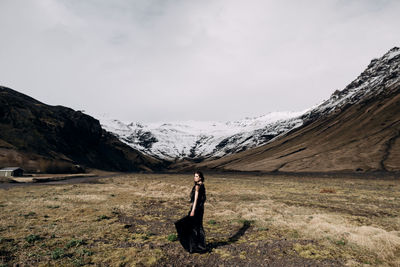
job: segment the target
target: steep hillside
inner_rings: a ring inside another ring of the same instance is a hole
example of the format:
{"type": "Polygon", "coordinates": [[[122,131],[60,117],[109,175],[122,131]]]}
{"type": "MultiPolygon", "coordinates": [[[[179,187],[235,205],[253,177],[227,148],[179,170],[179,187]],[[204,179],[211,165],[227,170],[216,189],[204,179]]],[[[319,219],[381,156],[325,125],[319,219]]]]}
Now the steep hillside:
{"type": "Polygon", "coordinates": [[[133,171],[159,169],[163,167],[163,162],[142,154],[121,142],[112,134],[102,129],[99,121],[79,111],[75,111],[69,108],[61,106],[50,106],[42,103],[30,97],[5,87],[0,87],[0,165],[18,165],[32,171],[47,169],[49,171],[63,171],[58,169],[66,169],[76,164],[97,168],[110,170],[133,171]]]}
{"type": "Polygon", "coordinates": [[[223,170],[303,172],[346,171],[400,171],[400,49],[396,47],[392,49],[381,58],[372,60],[366,70],[343,90],[334,92],[328,100],[301,116],[304,125],[295,129],[265,145],[215,160],[208,160],[195,165],[186,163],[177,164],[172,167],[176,169],[206,168],[223,170]]]}

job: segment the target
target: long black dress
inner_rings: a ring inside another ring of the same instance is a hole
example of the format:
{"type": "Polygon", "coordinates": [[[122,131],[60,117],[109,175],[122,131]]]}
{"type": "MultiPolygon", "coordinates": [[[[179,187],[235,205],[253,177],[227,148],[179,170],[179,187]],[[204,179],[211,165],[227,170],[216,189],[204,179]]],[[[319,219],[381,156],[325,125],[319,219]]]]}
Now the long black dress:
{"type": "Polygon", "coordinates": [[[191,253],[198,252],[205,252],[206,250],[205,234],[204,232],[203,225],[204,203],[206,200],[206,194],[205,187],[203,183],[199,184],[199,190],[197,204],[194,212],[194,216],[190,216],[194,201],[196,182],[193,187],[190,195],[191,201],[191,206],[188,215],[175,222],[175,226],[178,234],[178,238],[184,249],[191,253]]]}

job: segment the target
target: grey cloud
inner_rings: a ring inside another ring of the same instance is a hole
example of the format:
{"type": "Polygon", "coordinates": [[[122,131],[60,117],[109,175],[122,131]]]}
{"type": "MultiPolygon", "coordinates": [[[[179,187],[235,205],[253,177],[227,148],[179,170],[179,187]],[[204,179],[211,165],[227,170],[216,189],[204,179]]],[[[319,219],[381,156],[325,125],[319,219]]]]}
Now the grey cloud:
{"type": "Polygon", "coordinates": [[[380,56],[393,46],[399,45],[400,5],[399,1],[230,1],[226,0],[204,1],[130,1],[126,0],[98,1],[45,0],[41,1],[1,1],[0,6],[0,34],[7,37],[0,44],[0,62],[1,84],[23,92],[50,104],[60,104],[92,113],[107,113],[114,117],[129,121],[208,120],[229,120],[261,115],[271,111],[302,110],[318,103],[327,98],[334,90],[343,88],[363,70],[372,58],[380,56]]]}

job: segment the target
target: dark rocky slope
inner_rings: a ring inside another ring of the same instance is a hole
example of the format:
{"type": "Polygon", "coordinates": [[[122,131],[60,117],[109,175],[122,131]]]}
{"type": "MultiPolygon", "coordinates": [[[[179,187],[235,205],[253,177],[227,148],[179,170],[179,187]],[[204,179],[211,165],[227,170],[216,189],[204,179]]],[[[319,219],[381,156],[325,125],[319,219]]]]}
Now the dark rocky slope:
{"type": "Polygon", "coordinates": [[[46,105],[26,95],[5,87],[0,87],[0,165],[19,165],[31,171],[39,170],[44,171],[64,171],[70,169],[73,165],[78,164],[99,169],[125,171],[156,170],[163,168],[164,162],[142,154],[121,142],[112,134],[102,129],[99,121],[90,116],[66,107],[46,105]]]}

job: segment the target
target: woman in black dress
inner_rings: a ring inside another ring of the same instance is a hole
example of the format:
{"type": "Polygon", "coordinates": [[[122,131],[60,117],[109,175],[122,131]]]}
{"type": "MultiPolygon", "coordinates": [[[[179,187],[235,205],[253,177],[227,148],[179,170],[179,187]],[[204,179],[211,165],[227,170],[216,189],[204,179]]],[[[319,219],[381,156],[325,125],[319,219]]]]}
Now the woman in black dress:
{"type": "Polygon", "coordinates": [[[179,220],[175,222],[175,226],[178,234],[178,238],[183,247],[190,253],[199,252],[206,252],[205,232],[204,234],[203,224],[204,204],[206,200],[206,193],[204,183],[204,177],[202,172],[196,171],[194,175],[194,184],[190,195],[191,201],[191,206],[188,215],[179,220]]]}

